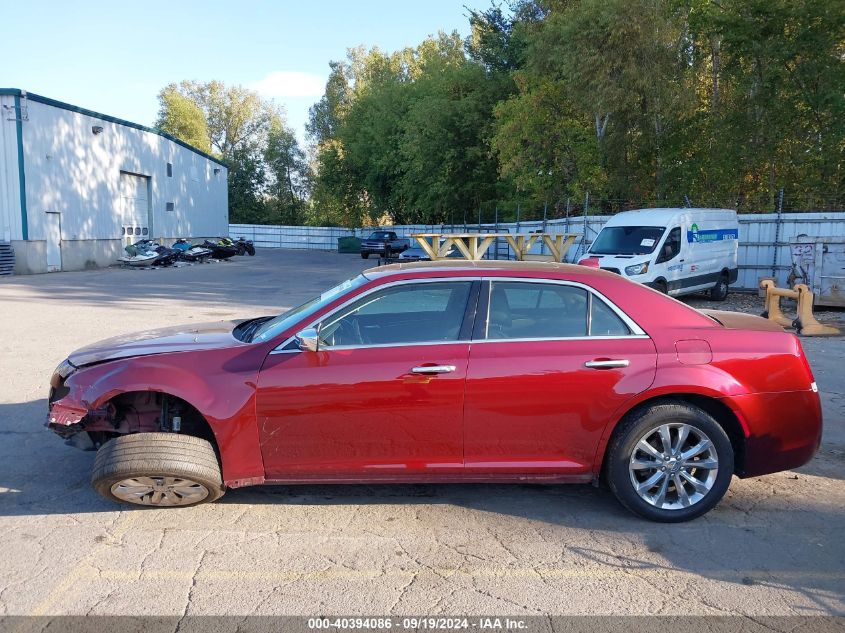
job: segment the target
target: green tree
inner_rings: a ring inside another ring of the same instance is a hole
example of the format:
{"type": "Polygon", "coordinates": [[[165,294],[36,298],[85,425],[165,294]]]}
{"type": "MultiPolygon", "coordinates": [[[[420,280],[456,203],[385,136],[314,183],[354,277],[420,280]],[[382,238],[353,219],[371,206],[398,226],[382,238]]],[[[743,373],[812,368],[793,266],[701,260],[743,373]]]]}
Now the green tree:
{"type": "Polygon", "coordinates": [[[160,105],[158,116],[155,126],[159,129],[207,153],[211,151],[211,143],[205,114],[199,106],[193,101],[179,92],[172,85],[166,87],[160,92],[158,97],[160,105]]]}
{"type": "Polygon", "coordinates": [[[224,158],[231,157],[234,151],[244,149],[249,146],[259,147],[266,141],[273,117],[279,115],[278,109],[271,103],[261,98],[256,92],[237,86],[228,86],[219,81],[200,82],[192,81],[183,81],[177,84],[170,84],[163,89],[162,93],[177,93],[196,105],[204,114],[212,149],[224,158]]]}
{"type": "Polygon", "coordinates": [[[680,204],[686,195],[696,204],[738,207],[742,211],[771,209],[778,188],[800,199],[817,192],[845,199],[845,0],[515,0],[506,6],[469,11],[471,33],[465,42],[445,32],[395,53],[360,47],[349,50],[346,60],[332,63],[325,96],[312,108],[308,131],[314,146],[314,178],[310,222],[445,222],[492,199],[557,202],[590,194],[608,212],[629,205],[680,204]]]}
{"type": "Polygon", "coordinates": [[[268,221],[268,211],[262,193],[266,185],[267,179],[265,166],[261,155],[254,148],[233,149],[229,162],[229,178],[228,178],[230,222],[239,223],[263,223],[268,221]]]}
{"type": "Polygon", "coordinates": [[[508,76],[494,76],[480,63],[467,58],[465,43],[457,33],[441,33],[422,42],[419,46],[388,54],[376,49],[350,49],[346,62],[333,64],[325,96],[312,110],[308,130],[316,144],[316,178],[313,203],[317,213],[326,208],[348,220],[358,218],[372,222],[438,222],[477,205],[480,200],[496,194],[499,185],[496,162],[489,149],[493,107],[503,92],[513,88],[508,76]]]}
{"type": "Polygon", "coordinates": [[[842,195],[844,178],[842,160],[845,135],[845,39],[845,4],[840,0],[728,0],[694,7],[690,20],[692,33],[701,43],[718,42],[718,56],[708,65],[713,78],[710,83],[711,105],[707,130],[713,143],[721,148],[718,159],[712,158],[707,173],[717,173],[720,186],[730,191],[740,205],[772,206],[779,187],[784,187],[795,197],[818,190],[842,195]],[[719,171],[717,162],[728,168],[719,171]]]}
{"type": "Polygon", "coordinates": [[[498,95],[493,82],[486,81],[484,69],[477,64],[463,60],[456,64],[444,63],[429,68],[410,90],[411,100],[401,129],[400,156],[405,168],[399,180],[398,188],[407,218],[415,222],[428,223],[448,222],[455,217],[463,217],[465,211],[477,208],[482,201],[494,198],[498,192],[498,168],[495,158],[491,155],[487,141],[492,122],[492,111],[498,95]]]}
{"type": "Polygon", "coordinates": [[[267,187],[268,199],[268,210],[281,225],[297,225],[303,223],[310,181],[310,169],[305,157],[305,153],[300,147],[296,137],[292,130],[288,129],[280,118],[276,117],[272,121],[264,156],[269,178],[267,187]]]}
{"type": "Polygon", "coordinates": [[[159,95],[161,107],[157,124],[162,129],[223,159],[229,167],[229,201],[230,219],[239,222],[274,222],[297,223],[307,202],[310,173],[302,151],[293,132],[285,125],[282,112],[275,104],[262,98],[256,93],[238,86],[228,86],[218,81],[205,82],[183,81],[163,88],[159,95]]]}
{"type": "Polygon", "coordinates": [[[531,198],[559,203],[570,197],[580,201],[587,191],[600,192],[606,189],[606,172],[602,169],[599,149],[588,115],[574,106],[564,83],[526,75],[518,76],[519,94],[497,105],[495,111],[497,123],[496,133],[492,140],[492,147],[499,159],[502,176],[511,179],[519,192],[531,198]]]}

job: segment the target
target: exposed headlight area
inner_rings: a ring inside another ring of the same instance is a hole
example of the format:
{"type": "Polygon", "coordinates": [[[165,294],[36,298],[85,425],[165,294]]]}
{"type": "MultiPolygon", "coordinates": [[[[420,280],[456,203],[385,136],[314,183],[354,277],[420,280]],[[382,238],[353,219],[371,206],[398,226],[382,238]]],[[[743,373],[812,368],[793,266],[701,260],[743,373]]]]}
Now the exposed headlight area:
{"type": "Polygon", "coordinates": [[[67,378],[77,370],[77,367],[70,362],[69,359],[65,359],[56,367],[55,373],[60,377],[62,381],[66,380],[67,378]]]}
{"type": "Polygon", "coordinates": [[[628,266],[624,269],[626,275],[631,276],[639,275],[647,273],[649,268],[649,262],[642,263],[636,264],[628,266]]]}
{"type": "Polygon", "coordinates": [[[49,405],[65,397],[69,392],[69,388],[64,385],[66,379],[76,372],[78,368],[65,358],[56,368],[51,379],[48,399],[49,405]]]}

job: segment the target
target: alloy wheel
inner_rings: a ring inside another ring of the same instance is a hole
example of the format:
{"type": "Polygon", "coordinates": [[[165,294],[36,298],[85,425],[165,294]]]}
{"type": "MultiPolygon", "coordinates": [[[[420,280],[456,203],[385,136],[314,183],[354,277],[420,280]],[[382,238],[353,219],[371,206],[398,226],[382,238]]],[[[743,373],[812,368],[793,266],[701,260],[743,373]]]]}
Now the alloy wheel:
{"type": "Polygon", "coordinates": [[[159,476],[149,476],[124,479],[114,484],[111,488],[112,494],[120,500],[140,505],[165,507],[187,505],[198,503],[207,497],[209,493],[208,489],[201,484],[186,478],[159,476]]]}
{"type": "Polygon", "coordinates": [[[718,456],[715,446],[705,433],[693,426],[681,423],[669,423],[653,428],[643,435],[634,447],[629,460],[629,473],[631,482],[637,494],[650,505],[663,510],[675,510],[690,507],[703,500],[715,484],[718,471],[718,456]]]}

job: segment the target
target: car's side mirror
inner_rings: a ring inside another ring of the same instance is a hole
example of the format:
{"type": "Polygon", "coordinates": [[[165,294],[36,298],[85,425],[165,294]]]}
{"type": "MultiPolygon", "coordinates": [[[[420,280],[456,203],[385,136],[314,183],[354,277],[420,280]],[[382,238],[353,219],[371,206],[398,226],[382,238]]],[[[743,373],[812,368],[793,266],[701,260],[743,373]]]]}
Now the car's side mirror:
{"type": "Polygon", "coordinates": [[[313,328],[307,328],[298,332],[295,336],[299,349],[303,351],[310,351],[314,352],[318,351],[319,343],[319,334],[317,329],[313,328]]]}

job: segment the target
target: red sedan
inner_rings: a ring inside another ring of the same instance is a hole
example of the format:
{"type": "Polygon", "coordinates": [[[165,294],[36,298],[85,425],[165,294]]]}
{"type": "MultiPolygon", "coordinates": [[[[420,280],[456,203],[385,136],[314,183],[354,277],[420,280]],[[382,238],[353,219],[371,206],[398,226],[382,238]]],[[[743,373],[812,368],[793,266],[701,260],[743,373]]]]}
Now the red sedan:
{"type": "Polygon", "coordinates": [[[172,328],[108,340],[75,352],[56,369],[51,381],[47,426],[80,448],[97,449],[92,485],[108,499],[148,506],[184,506],[216,500],[229,488],[267,483],[342,482],[606,482],[622,504],[638,514],[658,521],[684,521],[708,512],[724,496],[732,476],[756,476],[804,465],[819,448],[822,425],[818,390],[798,339],[765,319],[735,313],[700,311],[606,271],[564,264],[453,261],[394,265],[370,270],[285,313],[241,322],[172,328]]]}

